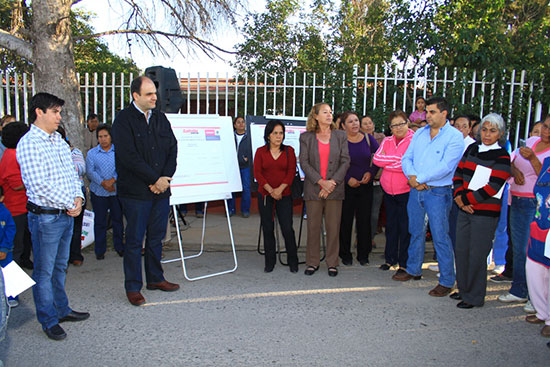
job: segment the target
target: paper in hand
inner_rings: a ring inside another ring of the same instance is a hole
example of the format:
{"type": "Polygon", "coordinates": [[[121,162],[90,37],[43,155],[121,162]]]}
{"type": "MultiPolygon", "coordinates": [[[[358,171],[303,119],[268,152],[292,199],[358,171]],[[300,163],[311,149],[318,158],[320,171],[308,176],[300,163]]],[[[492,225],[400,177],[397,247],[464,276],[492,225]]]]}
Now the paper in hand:
{"type": "Polygon", "coordinates": [[[4,280],[5,286],[5,293],[7,297],[14,297],[20,294],[29,288],[36,284],[32,278],[28,276],[26,272],[19,267],[15,261],[12,261],[5,266],[1,268],[3,273],[4,280]]]}

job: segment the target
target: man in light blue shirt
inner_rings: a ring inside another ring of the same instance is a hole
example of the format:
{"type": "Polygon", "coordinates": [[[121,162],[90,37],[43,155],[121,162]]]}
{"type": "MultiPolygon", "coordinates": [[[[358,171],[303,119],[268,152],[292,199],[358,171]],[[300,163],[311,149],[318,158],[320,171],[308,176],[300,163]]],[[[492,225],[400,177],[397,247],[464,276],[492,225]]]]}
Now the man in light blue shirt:
{"type": "Polygon", "coordinates": [[[120,202],[117,196],[116,187],[117,175],[115,163],[115,148],[112,143],[111,132],[111,128],[107,125],[103,124],[96,128],[96,133],[99,145],[89,150],[86,160],[86,170],[90,183],[90,187],[91,200],[95,215],[94,226],[95,248],[95,252],[97,260],[103,260],[106,252],[107,214],[109,210],[110,213],[113,231],[113,244],[118,255],[122,257],[124,252],[122,210],[120,202]]]}
{"type": "Polygon", "coordinates": [[[454,256],[451,240],[449,236],[449,213],[452,202],[452,182],[455,170],[463,153],[464,145],[462,133],[450,125],[447,119],[449,108],[447,101],[440,97],[434,97],[426,102],[427,120],[429,125],[416,132],[402,160],[402,167],[411,188],[407,209],[409,218],[409,230],[411,237],[408,253],[407,269],[398,271],[392,278],[398,281],[407,281],[411,279],[420,280],[425,247],[425,215],[428,215],[435,250],[438,258],[440,274],[439,284],[428,293],[432,296],[442,297],[450,293],[455,283],[454,256]]]}

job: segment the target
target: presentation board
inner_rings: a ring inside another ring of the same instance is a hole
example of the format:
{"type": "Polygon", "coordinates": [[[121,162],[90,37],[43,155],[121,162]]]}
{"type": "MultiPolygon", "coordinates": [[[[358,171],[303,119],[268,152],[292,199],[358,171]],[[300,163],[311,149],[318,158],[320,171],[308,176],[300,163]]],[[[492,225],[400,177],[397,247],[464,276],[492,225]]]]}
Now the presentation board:
{"type": "Polygon", "coordinates": [[[231,193],[242,191],[242,187],[236,151],[232,121],[231,117],[211,115],[166,114],[169,120],[178,143],[177,168],[171,183],[171,190],[170,205],[182,204],[227,199],[231,198],[231,193]]]}
{"type": "Polygon", "coordinates": [[[279,120],[285,124],[285,137],[283,144],[293,147],[297,158],[297,163],[301,178],[304,179],[304,174],[300,167],[299,160],[300,145],[299,140],[300,134],[306,131],[306,124],[307,118],[303,117],[275,116],[252,116],[248,115],[246,118],[247,128],[250,133],[253,156],[258,148],[265,145],[264,134],[265,126],[269,120],[279,120]]]}

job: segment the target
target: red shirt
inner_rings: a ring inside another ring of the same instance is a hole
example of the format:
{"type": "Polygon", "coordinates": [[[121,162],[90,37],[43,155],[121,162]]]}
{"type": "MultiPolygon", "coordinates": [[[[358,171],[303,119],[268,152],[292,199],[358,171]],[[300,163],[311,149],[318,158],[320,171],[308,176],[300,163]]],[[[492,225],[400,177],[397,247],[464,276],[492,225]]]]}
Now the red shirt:
{"type": "Polygon", "coordinates": [[[5,150],[0,163],[0,186],[2,186],[4,191],[4,204],[13,216],[21,215],[27,213],[26,205],[28,200],[25,189],[17,191],[13,190],[15,188],[23,185],[20,168],[16,158],[16,149],[11,149],[9,148],[5,150]]]}
{"type": "Polygon", "coordinates": [[[327,174],[329,157],[330,153],[330,142],[325,144],[318,140],[318,145],[320,161],[320,174],[324,181],[325,179],[326,181],[327,174]]]}
{"type": "Polygon", "coordinates": [[[264,146],[257,149],[254,159],[254,176],[258,182],[259,187],[258,189],[261,194],[265,196],[270,194],[264,189],[264,185],[267,183],[274,189],[278,187],[285,182],[288,186],[283,190],[282,195],[285,196],[292,194],[290,189],[296,173],[296,157],[294,149],[287,145],[276,160],[272,156],[268,146],[264,146]]]}

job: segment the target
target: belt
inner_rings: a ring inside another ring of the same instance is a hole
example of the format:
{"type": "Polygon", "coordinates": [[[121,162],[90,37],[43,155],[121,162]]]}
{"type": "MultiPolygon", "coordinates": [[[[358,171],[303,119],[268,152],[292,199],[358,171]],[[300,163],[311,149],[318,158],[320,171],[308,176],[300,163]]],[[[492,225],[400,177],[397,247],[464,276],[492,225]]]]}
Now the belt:
{"type": "Polygon", "coordinates": [[[433,186],[427,185],[428,190],[429,189],[442,188],[450,188],[454,187],[452,185],[440,186],[433,186]]]}
{"type": "Polygon", "coordinates": [[[64,214],[66,211],[63,209],[47,208],[39,206],[29,201],[28,200],[26,207],[29,211],[30,212],[37,215],[44,214],[53,214],[55,215],[60,214],[64,214]]]}

